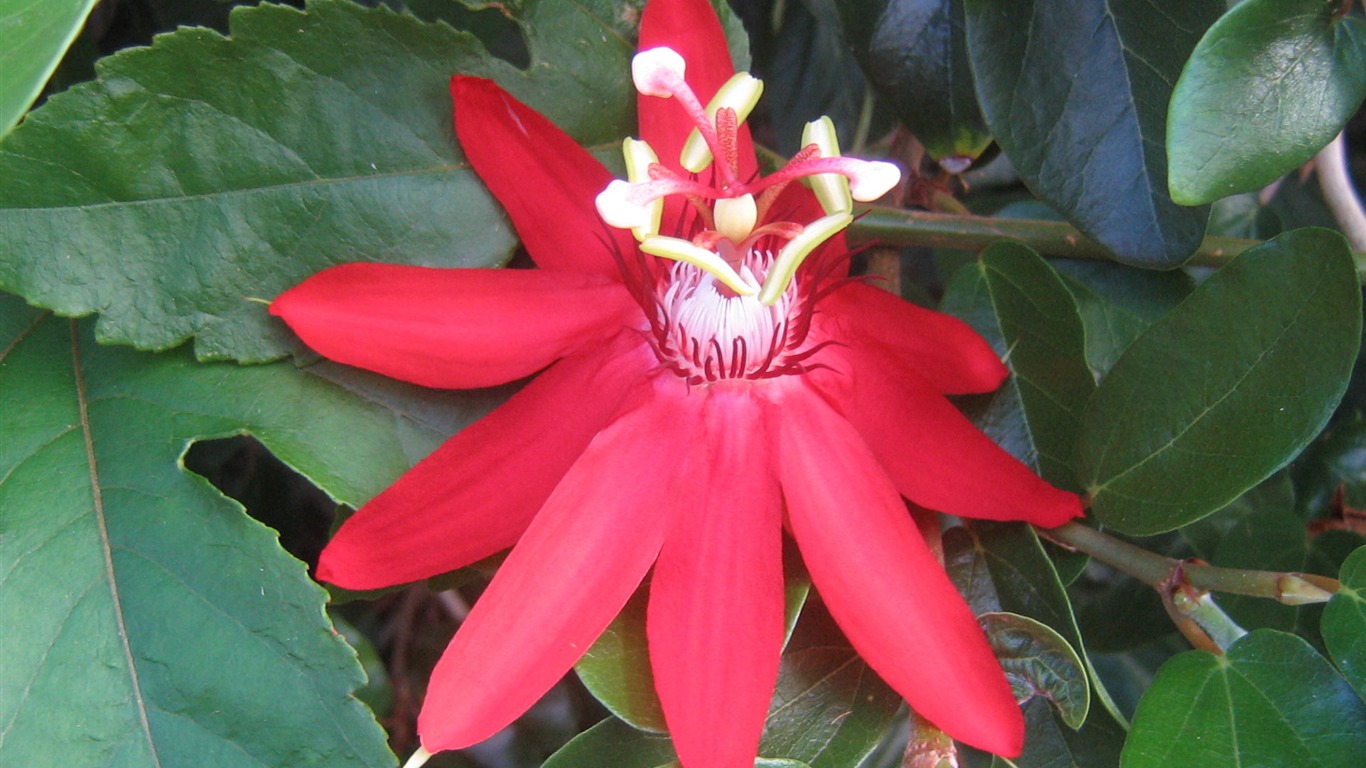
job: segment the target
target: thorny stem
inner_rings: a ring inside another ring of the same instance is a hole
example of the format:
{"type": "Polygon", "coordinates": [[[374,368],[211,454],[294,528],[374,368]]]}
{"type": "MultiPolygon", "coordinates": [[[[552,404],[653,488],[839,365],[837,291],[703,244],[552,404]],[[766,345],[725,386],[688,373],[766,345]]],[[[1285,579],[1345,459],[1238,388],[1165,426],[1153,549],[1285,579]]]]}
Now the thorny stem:
{"type": "Polygon", "coordinates": [[[1273,599],[1288,605],[1299,605],[1327,602],[1341,586],[1336,579],[1311,574],[1233,569],[1186,562],[1154,553],[1079,523],[1071,522],[1059,527],[1041,532],[1044,536],[1088,555],[1134,577],[1160,591],[1166,588],[1174,571],[1180,570],[1185,584],[1196,589],[1224,592],[1273,599]]]}
{"type": "MultiPolygon", "coordinates": [[[[851,243],[874,241],[886,245],[980,250],[1000,239],[1013,239],[1024,243],[1043,255],[1091,260],[1112,260],[1113,256],[1105,248],[1084,236],[1079,230],[1063,222],[998,218],[925,212],[873,206],[860,208],[852,225],[846,230],[851,243]]],[[[1205,238],[1196,252],[1186,263],[1190,266],[1220,267],[1242,251],[1260,244],[1258,240],[1211,236],[1205,238]]],[[[1366,282],[1366,252],[1359,250],[1355,253],[1359,271],[1366,282]]]]}
{"type": "Polygon", "coordinates": [[[1347,165],[1345,139],[1340,132],[1316,157],[1315,167],[1324,199],[1340,228],[1355,251],[1366,251],[1366,211],[1359,196],[1354,189],[1347,165]]]}

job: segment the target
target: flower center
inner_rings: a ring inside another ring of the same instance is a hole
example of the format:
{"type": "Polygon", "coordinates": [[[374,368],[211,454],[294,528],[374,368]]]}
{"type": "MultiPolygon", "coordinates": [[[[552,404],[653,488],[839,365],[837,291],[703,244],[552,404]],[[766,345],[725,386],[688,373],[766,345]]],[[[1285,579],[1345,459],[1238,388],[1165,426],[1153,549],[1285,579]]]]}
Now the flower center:
{"type": "Polygon", "coordinates": [[[674,98],[694,127],[676,163],[686,174],[662,164],[648,143],[630,138],[623,143],[629,179],[612,181],[595,200],[600,214],[610,226],[631,230],[641,253],[677,262],[664,272],[645,259],[622,272],[651,319],[657,354],[665,364],[693,382],[762,378],[796,372],[819,345],[806,345],[812,310],[825,274],[798,275],[798,269],[821,245],[853,222],[853,201],[872,201],[898,183],[901,173],[893,164],[840,157],[832,121],[825,117],[808,124],[803,136],[804,147],[782,168],[767,177],[740,179],[738,131],[762,93],[762,83],[745,72],[734,75],[704,107],[684,78],[685,60],[670,48],[657,48],[639,52],[633,60],[633,80],[642,98],[674,98]],[[826,215],[807,222],[788,221],[775,216],[775,204],[787,184],[806,178],[826,215]],[[680,196],[694,213],[668,235],[660,231],[665,198],[680,196]]]}

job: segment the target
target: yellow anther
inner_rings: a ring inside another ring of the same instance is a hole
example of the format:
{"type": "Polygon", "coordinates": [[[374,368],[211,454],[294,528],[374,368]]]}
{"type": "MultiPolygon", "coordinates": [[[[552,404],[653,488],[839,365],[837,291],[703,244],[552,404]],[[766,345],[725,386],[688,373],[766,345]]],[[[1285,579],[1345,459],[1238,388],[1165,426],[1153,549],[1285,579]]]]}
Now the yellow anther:
{"type": "Polygon", "coordinates": [[[769,270],[759,295],[760,302],[769,306],[775,305],[787,289],[799,266],[814,249],[848,226],[853,220],[852,214],[839,212],[827,215],[806,226],[800,234],[790,240],[783,248],[769,270]]]}
{"type": "MultiPolygon", "coordinates": [[[[658,156],[646,141],[627,138],[622,145],[629,181],[634,184],[649,181],[649,168],[658,162],[658,156]]],[[[631,227],[633,235],[639,241],[648,236],[658,234],[664,205],[663,198],[658,198],[647,205],[648,219],[645,224],[631,227]]]]}
{"type": "MultiPolygon", "coordinates": [[[[840,213],[851,213],[853,200],[848,179],[840,173],[824,173],[810,176],[809,180],[812,189],[827,214],[840,213]]],[[[804,129],[801,140],[804,147],[815,143],[822,157],[839,157],[840,153],[836,131],[832,119],[823,115],[820,119],[807,123],[804,129]]]]}
{"type": "Polygon", "coordinates": [[[641,243],[640,248],[645,253],[690,264],[712,275],[740,296],[751,296],[757,292],[757,287],[748,282],[743,278],[715,252],[701,247],[683,239],[657,235],[645,238],[641,243]]]}
{"type": "MultiPolygon", "coordinates": [[[[706,108],[707,116],[714,126],[716,113],[723,107],[728,107],[736,111],[736,125],[743,124],[761,96],[763,88],[762,82],[745,72],[739,72],[734,75],[719,89],[706,108]]],[[[707,168],[713,160],[712,151],[697,128],[691,131],[680,154],[680,165],[691,172],[699,173],[707,168]]]]}

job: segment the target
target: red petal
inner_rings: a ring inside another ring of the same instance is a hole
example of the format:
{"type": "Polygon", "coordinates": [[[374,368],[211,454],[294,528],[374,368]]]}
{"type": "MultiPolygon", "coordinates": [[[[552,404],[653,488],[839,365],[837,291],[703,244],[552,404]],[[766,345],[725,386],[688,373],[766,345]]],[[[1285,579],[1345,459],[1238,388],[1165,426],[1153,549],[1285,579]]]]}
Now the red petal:
{"type": "Polygon", "coordinates": [[[331,359],[425,386],[443,388],[468,388],[499,384],[532,374],[560,357],[627,324],[640,324],[639,308],[620,284],[596,275],[530,270],[444,269],[361,263],[328,268],[281,295],[271,304],[270,312],[283,318],[311,348],[331,359]]]}
{"type": "Polygon", "coordinates": [[[455,106],[455,127],[462,149],[483,182],[505,208],[528,251],[539,266],[548,269],[568,269],[602,273],[616,278],[619,273],[611,251],[633,253],[636,245],[630,233],[605,226],[597,212],[594,199],[615,177],[558,127],[489,80],[457,75],[450,83],[455,106]]]}
{"type": "MultiPolygon", "coordinates": [[[[735,73],[724,32],[709,0],[653,0],[647,4],[642,17],[639,39],[640,51],[665,45],[683,56],[686,64],[685,78],[704,106],[722,85],[735,73]]],[[[672,99],[640,96],[638,100],[638,120],[642,137],[653,147],[662,164],[681,172],[678,161],[684,142],[694,126],[686,114],[672,99]]],[[[739,179],[746,180],[755,174],[758,168],[748,126],[741,124],[738,134],[739,179]]]]}
{"type": "Polygon", "coordinates": [[[634,334],[627,333],[604,347],[561,360],[489,415],[457,434],[345,522],[323,552],[318,565],[318,578],[351,589],[370,589],[410,582],[457,569],[512,546],[591,439],[618,408],[629,385],[640,380],[653,358],[634,334]]]}
{"type": "MultiPolygon", "coordinates": [[[[837,398],[842,410],[864,439],[901,494],[921,506],[944,513],[988,520],[1025,521],[1047,528],[1057,526],[1084,514],[1078,496],[1053,487],[981,432],[944,397],[912,373],[899,374],[883,355],[867,355],[863,349],[831,349],[832,356],[845,358],[834,366],[854,372],[837,398]]],[[[822,389],[830,391],[831,376],[821,376],[822,389]]]]}
{"type": "Polygon", "coordinates": [[[919,713],[957,740],[1011,758],[1022,750],[1024,720],[1001,669],[973,615],[926,546],[896,492],[854,429],[813,393],[796,391],[781,404],[780,476],[793,532],[815,585],[842,630],[867,663],[919,713]]]}
{"type": "Polygon", "coordinates": [[[664,545],[651,581],[648,620],[649,647],[656,687],[681,764],[690,768],[752,768],[777,676],[783,636],[784,595],[781,556],[781,497],[772,466],[771,448],[760,406],[746,390],[711,389],[702,415],[699,462],[688,469],[690,496],[679,501],[688,510],[664,545]]]}
{"type": "Polygon", "coordinates": [[[951,316],[919,307],[878,288],[862,284],[850,284],[822,300],[821,307],[825,314],[823,327],[838,326],[829,333],[858,344],[884,347],[888,355],[908,366],[943,394],[963,394],[989,392],[998,388],[1008,374],[1008,370],[984,339],[965,323],[951,316]]]}
{"type": "Polygon", "coordinates": [[[555,490],[476,605],[435,668],[418,723],[423,746],[432,752],[469,746],[491,736],[521,714],[570,669],[623,606],[653,562],[677,512],[678,457],[688,454],[697,418],[695,401],[660,396],[647,381],[624,414],[597,435],[555,490]]]}

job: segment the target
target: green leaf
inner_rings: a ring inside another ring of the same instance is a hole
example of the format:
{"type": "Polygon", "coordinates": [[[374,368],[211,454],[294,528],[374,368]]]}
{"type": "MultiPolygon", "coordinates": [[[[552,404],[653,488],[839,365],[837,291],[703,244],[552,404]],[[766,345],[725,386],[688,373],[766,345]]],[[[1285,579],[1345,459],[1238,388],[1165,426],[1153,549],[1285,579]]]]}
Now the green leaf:
{"type": "Polygon", "coordinates": [[[1343,676],[1362,698],[1366,700],[1366,547],[1359,547],[1348,557],[1339,574],[1342,587],[1325,608],[1322,621],[1322,633],[1328,651],[1343,676]]]}
{"type": "Polygon", "coordinates": [[[968,411],[978,425],[999,444],[1052,483],[1063,487],[1075,484],[1071,461],[1080,427],[1082,409],[1096,386],[1086,362],[1083,326],[1074,301],[1057,273],[1027,246],[1011,242],[998,242],[988,247],[976,264],[959,271],[948,287],[941,309],[970,323],[1007,363],[1014,375],[997,391],[974,401],[968,411]]]}
{"type": "Polygon", "coordinates": [[[1105,751],[1102,745],[1108,743],[1116,753],[1119,741],[1109,742],[1106,734],[1123,733],[1122,720],[1116,708],[1086,660],[1086,649],[1068,597],[1054,565],[1045,552],[1037,535],[1031,527],[1017,524],[975,521],[970,524],[945,530],[943,541],[947,569],[956,586],[967,596],[975,612],[1006,611],[1036,620],[1059,634],[1080,655],[1102,708],[1092,708],[1080,738],[1089,744],[1088,753],[1105,751]]]}
{"type": "Polygon", "coordinates": [[[234,10],[229,39],[203,28],[187,28],[101,61],[98,79],[51,98],[0,147],[0,286],[68,316],[101,312],[97,330],[100,340],[162,350],[195,335],[198,357],[269,360],[297,348],[298,342],[252,298],[267,299],[329,265],[361,260],[446,266],[501,265],[515,246],[511,227],[458,152],[453,134],[448,81],[455,72],[492,77],[587,144],[615,141],[634,124],[628,73],[635,19],[609,0],[565,4],[527,0],[515,18],[526,36],[533,66],[526,73],[488,55],[475,37],[409,16],[334,0],[312,0],[305,11],[270,5],[234,10]]]}
{"type": "Polygon", "coordinates": [[[900,121],[914,133],[931,157],[960,173],[986,150],[992,139],[978,106],[968,59],[962,0],[846,0],[837,4],[845,35],[868,80],[889,103],[900,121]]]}
{"type": "Polygon", "coordinates": [[[60,62],[65,52],[78,36],[97,0],[46,0],[40,3],[29,0],[0,0],[0,35],[6,42],[0,52],[0,139],[8,134],[36,99],[60,62]]]}
{"type": "Polygon", "coordinates": [[[1355,768],[1366,751],[1366,706],[1332,667],[1301,638],[1272,630],[1256,630],[1235,643],[1224,657],[1197,650],[1179,655],[1163,665],[1139,706],[1121,761],[1122,768],[1218,768],[1240,766],[1294,766],[1308,768],[1355,768]]]}
{"type": "Polygon", "coordinates": [[[1023,703],[1039,696],[1053,703],[1065,723],[1074,730],[1080,729],[1089,711],[1090,692],[1085,670],[1077,653],[1060,634],[1038,621],[1008,611],[983,614],[978,618],[997,657],[1006,673],[1017,700],[1023,703]]]}
{"type": "Polygon", "coordinates": [[[1126,350],[1087,405],[1078,452],[1078,469],[1098,520],[1122,532],[1140,535],[1170,530],[1216,511],[1290,461],[1322,429],[1346,389],[1361,334],[1361,291],[1352,255],[1339,235],[1325,230],[1295,230],[1241,254],[1198,287],[1182,304],[1156,323],[1126,350]]]}
{"type": "Polygon", "coordinates": [[[795,759],[808,764],[813,768],[843,768],[855,766],[875,748],[887,731],[901,700],[862,660],[853,649],[845,646],[807,647],[784,654],[778,683],[759,750],[763,757],[795,759]]]}
{"type": "Polygon", "coordinates": [[[1194,289],[1194,281],[1183,271],[1138,271],[1115,264],[1103,262],[1060,259],[1049,262],[1063,278],[1075,301],[1085,329],[1087,360],[1096,378],[1103,378],[1127,347],[1154,322],[1181,302],[1194,289]]]}
{"type": "Polygon", "coordinates": [[[659,768],[676,763],[676,755],[668,737],[636,730],[621,720],[610,717],[575,737],[545,761],[543,768],[601,768],[606,765],[615,768],[659,768]]]}
{"type": "Polygon", "coordinates": [[[364,681],[354,654],[333,632],[323,612],[325,593],[310,580],[304,566],[280,551],[274,532],[250,519],[205,481],[179,465],[186,449],[195,439],[249,432],[343,499],[354,502],[373,492],[365,464],[398,470],[404,461],[395,439],[353,444],[352,435],[380,435],[393,418],[380,408],[357,408],[343,392],[286,364],[254,368],[196,364],[185,351],[155,356],[95,345],[88,323],[59,319],[0,298],[0,390],[24,407],[0,409],[0,627],[9,627],[0,673],[0,764],[47,765],[59,754],[63,765],[392,766],[382,730],[351,693],[364,681]],[[318,444],[350,446],[320,457],[310,449],[318,444]]]}
{"type": "Polygon", "coordinates": [[[1366,97],[1366,22],[1343,14],[1340,0],[1245,0],[1210,27],[1193,52],[1172,94],[1166,137],[1170,160],[1170,189],[1173,199],[1183,204],[1196,205],[1241,192],[1259,189],[1309,160],[1338,133],[1366,97]]]}
{"type": "Polygon", "coordinates": [[[837,127],[840,143],[846,152],[854,148],[855,133],[864,105],[866,85],[859,67],[841,33],[835,0],[803,0],[774,10],[775,31],[768,39],[771,59],[763,65],[764,92],[763,101],[772,128],[774,148],[789,156],[802,147],[801,137],[807,123],[824,115],[830,117],[837,127]]]}
{"type": "Polygon", "coordinates": [[[969,54],[979,100],[988,126],[1032,191],[1126,264],[1168,268],[1184,262],[1202,241],[1208,209],[1178,207],[1167,195],[1167,157],[1163,142],[1168,98],[1186,58],[1201,34],[1223,11],[1223,0],[1157,3],[1152,0],[1099,0],[1081,3],[1059,3],[1046,0],[965,0],[969,54]]]}

